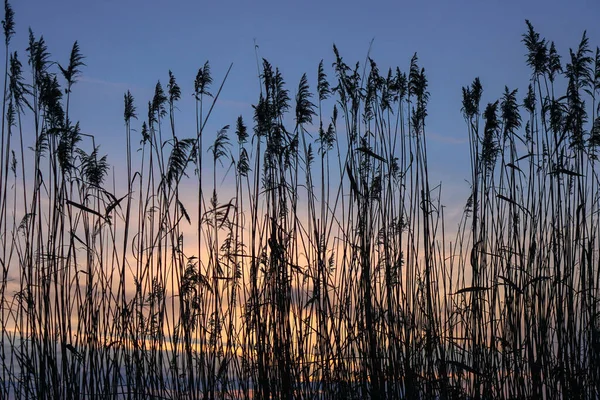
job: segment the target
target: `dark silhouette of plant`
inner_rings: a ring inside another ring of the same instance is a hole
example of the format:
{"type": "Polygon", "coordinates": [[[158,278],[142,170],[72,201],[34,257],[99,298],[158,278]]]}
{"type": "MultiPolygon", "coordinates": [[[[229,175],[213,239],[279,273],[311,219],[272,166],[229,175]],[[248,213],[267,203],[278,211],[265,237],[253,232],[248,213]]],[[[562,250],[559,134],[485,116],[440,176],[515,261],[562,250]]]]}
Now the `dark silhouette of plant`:
{"type": "Polygon", "coordinates": [[[415,53],[403,73],[399,67],[383,70],[368,53],[364,64],[348,64],[334,45],[330,79],[323,59],[317,64],[314,94],[307,74],[301,76],[293,97],[280,70],[264,59],[251,127],[240,114],[231,137],[228,124],[215,132],[207,124],[232,66],[212,96],[212,73],[207,61],[189,83],[196,108],[196,131],[188,138],[176,114],[187,85],[180,86],[171,70],[165,90],[159,81],[142,119],[129,90],[123,96],[127,172],[109,179],[108,157],[69,113],[69,102],[85,61],[75,41],[67,67],[53,62],[45,41],[29,31],[28,58],[31,75],[25,78],[17,53],[8,49],[15,31],[13,10],[5,1],[6,62],[0,161],[0,398],[128,398],[253,399],[290,398],[454,399],[597,398],[600,390],[598,306],[599,282],[597,240],[600,230],[596,166],[600,132],[600,49],[592,53],[585,33],[563,69],[558,50],[526,21],[523,43],[531,77],[523,96],[506,86],[496,99],[488,100],[478,77],[462,89],[462,107],[470,149],[470,193],[454,240],[447,237],[440,185],[431,187],[428,161],[429,81],[415,53]],[[130,137],[137,123],[141,127],[137,152],[130,137]],[[161,135],[168,114],[169,136],[161,135]],[[207,167],[203,142],[209,140],[207,167]]]}

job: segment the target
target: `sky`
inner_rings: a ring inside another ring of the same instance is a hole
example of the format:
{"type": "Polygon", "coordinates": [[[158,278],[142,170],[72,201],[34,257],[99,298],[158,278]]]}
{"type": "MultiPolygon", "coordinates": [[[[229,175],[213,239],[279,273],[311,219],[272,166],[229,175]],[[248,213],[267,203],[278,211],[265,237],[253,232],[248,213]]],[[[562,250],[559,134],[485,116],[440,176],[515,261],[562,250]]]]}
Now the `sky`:
{"type": "MultiPolygon", "coordinates": [[[[182,136],[194,136],[192,90],[197,69],[209,60],[216,87],[232,62],[232,68],[207,129],[210,133],[227,124],[234,125],[237,116],[242,114],[249,125],[252,120],[252,105],[257,102],[259,91],[256,53],[280,69],[293,96],[302,73],[306,72],[314,92],[318,62],[323,59],[331,82],[334,42],[347,63],[364,62],[372,42],[370,54],[382,71],[398,66],[406,72],[412,56],[416,51],[429,79],[428,146],[432,186],[443,180],[443,203],[463,204],[467,196],[469,171],[467,132],[461,112],[461,87],[470,84],[475,77],[480,77],[484,89],[483,104],[494,101],[501,96],[506,84],[510,89],[519,88],[519,99],[524,96],[530,75],[521,38],[526,29],[525,19],[529,19],[544,38],[554,41],[565,62],[569,47],[576,48],[586,28],[593,48],[600,44],[600,2],[593,0],[560,1],[552,0],[518,1],[514,0],[392,1],[249,1],[59,0],[54,1],[22,0],[12,2],[17,32],[10,49],[17,50],[25,65],[28,27],[37,35],[43,35],[54,60],[66,66],[73,41],[78,41],[86,63],[80,81],[73,89],[71,115],[81,123],[83,132],[93,134],[111,163],[118,168],[123,165],[124,146],[123,95],[129,89],[135,98],[139,113],[145,116],[146,104],[152,97],[157,79],[166,87],[169,69],[173,71],[182,90],[183,100],[179,103],[178,126],[182,136]]],[[[141,119],[133,127],[140,129],[141,119]]]]}

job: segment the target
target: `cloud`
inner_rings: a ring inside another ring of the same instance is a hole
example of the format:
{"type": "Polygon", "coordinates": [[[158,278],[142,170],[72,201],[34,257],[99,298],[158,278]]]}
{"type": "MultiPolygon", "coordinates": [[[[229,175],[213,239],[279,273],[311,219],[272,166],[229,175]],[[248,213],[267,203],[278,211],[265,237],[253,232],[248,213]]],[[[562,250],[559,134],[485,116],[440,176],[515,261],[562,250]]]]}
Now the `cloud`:
{"type": "Polygon", "coordinates": [[[468,138],[460,138],[453,136],[446,135],[433,132],[427,132],[427,139],[431,141],[439,142],[444,143],[455,145],[463,145],[468,142],[468,138]]]}
{"type": "Polygon", "coordinates": [[[151,97],[153,93],[153,86],[140,86],[133,84],[128,83],[95,78],[89,76],[83,75],[79,77],[78,82],[85,84],[92,85],[98,88],[103,88],[100,90],[106,90],[111,92],[115,91],[120,93],[124,93],[129,90],[130,91],[139,93],[144,95],[144,97],[151,97]]]}
{"type": "Polygon", "coordinates": [[[120,82],[116,82],[100,79],[94,78],[87,76],[83,75],[77,81],[81,82],[98,85],[121,89],[126,89],[132,86],[128,84],[120,82]]]}

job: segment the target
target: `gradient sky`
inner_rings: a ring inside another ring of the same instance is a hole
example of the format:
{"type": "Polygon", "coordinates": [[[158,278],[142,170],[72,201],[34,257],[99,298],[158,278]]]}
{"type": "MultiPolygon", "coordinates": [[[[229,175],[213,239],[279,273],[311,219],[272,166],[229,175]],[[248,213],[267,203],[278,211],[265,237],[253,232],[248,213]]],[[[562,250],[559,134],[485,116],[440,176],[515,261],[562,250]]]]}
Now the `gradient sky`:
{"type": "MultiPolygon", "coordinates": [[[[103,154],[108,152],[110,164],[122,166],[124,145],[123,94],[129,89],[134,96],[139,113],[144,116],[158,79],[166,89],[169,68],[173,71],[182,90],[177,124],[181,137],[194,135],[192,90],[196,71],[206,60],[210,61],[216,86],[232,62],[233,68],[208,127],[208,141],[220,126],[233,123],[241,113],[250,126],[252,119],[252,104],[256,103],[259,94],[254,41],[259,45],[259,54],[281,70],[293,97],[302,72],[308,72],[311,89],[315,89],[317,65],[322,58],[332,82],[333,42],[337,45],[346,63],[364,62],[370,43],[374,38],[371,55],[382,71],[397,66],[407,72],[412,54],[416,51],[428,77],[430,95],[428,126],[432,185],[444,181],[443,202],[447,204],[466,199],[468,164],[467,130],[461,114],[461,89],[479,75],[484,88],[483,104],[501,97],[504,85],[519,89],[519,100],[524,96],[530,74],[525,62],[525,49],[521,41],[527,18],[546,39],[555,41],[564,63],[570,47],[576,48],[586,28],[593,48],[600,44],[600,3],[596,0],[559,1],[553,0],[518,1],[482,0],[364,2],[360,1],[229,1],[75,0],[37,1],[13,0],[17,33],[11,44],[26,65],[27,29],[31,26],[36,36],[43,35],[54,60],[66,66],[73,41],[78,40],[87,65],[79,82],[73,89],[71,115],[80,121],[84,132],[94,134],[103,154]]],[[[141,120],[133,126],[141,127],[141,120]]]]}

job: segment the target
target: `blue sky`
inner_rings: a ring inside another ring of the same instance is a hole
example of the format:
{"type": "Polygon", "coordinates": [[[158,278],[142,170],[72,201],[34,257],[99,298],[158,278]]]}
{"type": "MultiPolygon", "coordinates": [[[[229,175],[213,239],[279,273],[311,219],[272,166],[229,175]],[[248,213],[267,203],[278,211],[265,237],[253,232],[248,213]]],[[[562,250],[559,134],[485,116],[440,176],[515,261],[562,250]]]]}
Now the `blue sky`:
{"type": "Polygon", "coordinates": [[[196,70],[209,59],[216,84],[223,76],[231,62],[233,67],[208,129],[209,134],[226,124],[232,124],[241,113],[250,124],[253,105],[259,96],[254,41],[259,45],[259,53],[282,71],[292,95],[303,72],[307,72],[314,91],[317,65],[323,58],[331,78],[332,44],[336,44],[347,63],[364,62],[370,42],[374,39],[371,55],[382,70],[397,66],[407,71],[412,53],[417,52],[429,79],[431,97],[428,124],[431,170],[433,181],[444,181],[447,203],[464,196],[468,174],[468,153],[466,128],[461,113],[461,89],[479,75],[484,88],[484,102],[497,100],[506,85],[519,89],[519,99],[525,94],[529,77],[521,36],[525,31],[525,19],[530,19],[542,36],[555,41],[564,63],[570,47],[576,47],[586,28],[592,46],[600,45],[600,2],[591,0],[565,1],[496,1],[374,1],[370,2],[310,1],[297,2],[277,1],[181,1],[99,0],[24,1],[12,1],[16,17],[17,34],[12,43],[12,51],[17,50],[25,64],[28,26],[38,36],[43,34],[54,60],[66,65],[73,41],[78,40],[87,63],[80,82],[74,87],[72,113],[80,121],[84,132],[95,134],[103,152],[109,154],[109,162],[118,166],[123,158],[123,93],[131,89],[142,116],[158,79],[166,86],[169,69],[173,71],[182,90],[184,100],[179,104],[178,125],[184,137],[194,135],[192,91],[196,70]]]}

